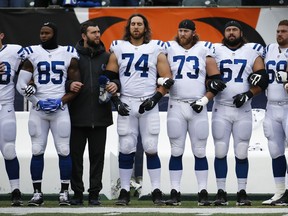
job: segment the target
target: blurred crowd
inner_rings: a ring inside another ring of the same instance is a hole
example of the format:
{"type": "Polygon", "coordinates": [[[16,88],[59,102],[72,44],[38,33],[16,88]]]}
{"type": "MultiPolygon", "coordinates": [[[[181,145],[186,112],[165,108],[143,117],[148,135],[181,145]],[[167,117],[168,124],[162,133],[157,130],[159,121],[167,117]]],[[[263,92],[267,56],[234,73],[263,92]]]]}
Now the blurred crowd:
{"type": "Polygon", "coordinates": [[[125,6],[123,7],[152,6],[205,6],[209,7],[226,6],[288,6],[288,0],[0,0],[0,7],[108,7],[106,6],[114,7],[118,7],[125,6]]]}

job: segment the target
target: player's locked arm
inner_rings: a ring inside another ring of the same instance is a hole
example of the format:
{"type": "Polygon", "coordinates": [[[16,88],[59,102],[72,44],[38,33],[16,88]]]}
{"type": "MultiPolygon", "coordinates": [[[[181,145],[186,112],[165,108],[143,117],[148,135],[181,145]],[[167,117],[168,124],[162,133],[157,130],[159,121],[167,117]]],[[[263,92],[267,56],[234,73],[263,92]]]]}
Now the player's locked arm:
{"type": "Polygon", "coordinates": [[[36,85],[32,82],[31,81],[32,77],[32,73],[28,71],[24,70],[21,70],[19,74],[18,79],[16,86],[17,91],[26,98],[34,105],[36,105],[38,101],[38,100],[35,96],[35,94],[37,91],[36,85]]]}

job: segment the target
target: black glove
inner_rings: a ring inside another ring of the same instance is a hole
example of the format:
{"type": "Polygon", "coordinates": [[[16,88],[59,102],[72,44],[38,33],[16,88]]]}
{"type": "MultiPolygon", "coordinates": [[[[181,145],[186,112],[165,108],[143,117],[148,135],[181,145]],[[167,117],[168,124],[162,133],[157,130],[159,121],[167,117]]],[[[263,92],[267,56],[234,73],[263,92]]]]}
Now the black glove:
{"type": "Polygon", "coordinates": [[[253,97],[253,93],[251,91],[247,91],[247,92],[235,95],[233,98],[234,99],[233,104],[238,108],[240,107],[249,100],[253,97]]]}
{"type": "Polygon", "coordinates": [[[207,105],[208,101],[209,103],[209,99],[205,96],[202,97],[202,98],[195,101],[190,104],[190,105],[192,108],[196,113],[200,113],[203,109],[204,106],[207,105]]]}
{"type": "Polygon", "coordinates": [[[194,101],[194,102],[190,104],[190,105],[195,112],[199,113],[203,110],[203,106],[201,105],[196,104],[196,101],[194,101]]]}
{"type": "Polygon", "coordinates": [[[142,114],[146,111],[152,110],[156,105],[162,97],[163,95],[159,92],[158,92],[150,98],[146,99],[139,107],[138,113],[142,114]]]}
{"type": "Polygon", "coordinates": [[[124,116],[129,116],[129,110],[130,112],[129,106],[125,103],[124,103],[120,100],[118,96],[115,96],[111,97],[111,99],[112,103],[113,101],[114,106],[117,111],[119,115],[124,116]]]}
{"type": "Polygon", "coordinates": [[[208,90],[212,92],[212,93],[216,95],[219,91],[223,91],[226,87],[226,86],[225,82],[219,79],[211,79],[213,80],[209,80],[207,83],[207,86],[208,90]]]}

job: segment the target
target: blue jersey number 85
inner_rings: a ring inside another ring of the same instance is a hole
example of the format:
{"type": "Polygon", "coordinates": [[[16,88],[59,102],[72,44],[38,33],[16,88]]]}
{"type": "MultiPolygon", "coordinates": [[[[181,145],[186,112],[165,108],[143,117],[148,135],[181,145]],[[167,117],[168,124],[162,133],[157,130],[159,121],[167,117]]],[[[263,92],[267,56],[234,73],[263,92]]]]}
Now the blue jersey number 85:
{"type": "Polygon", "coordinates": [[[39,84],[46,84],[50,82],[50,81],[54,84],[61,84],[63,81],[63,70],[56,68],[63,68],[64,64],[64,61],[52,61],[51,63],[46,61],[42,61],[37,64],[37,67],[39,75],[38,80],[39,84]],[[53,78],[49,77],[51,76],[51,72],[57,75],[57,76],[53,78]]]}

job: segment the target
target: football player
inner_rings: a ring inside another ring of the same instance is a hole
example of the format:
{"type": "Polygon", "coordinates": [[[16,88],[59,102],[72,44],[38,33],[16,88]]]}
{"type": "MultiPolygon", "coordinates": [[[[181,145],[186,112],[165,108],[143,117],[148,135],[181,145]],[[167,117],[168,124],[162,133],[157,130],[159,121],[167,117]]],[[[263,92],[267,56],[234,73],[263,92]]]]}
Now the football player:
{"type": "Polygon", "coordinates": [[[195,160],[195,172],[198,183],[198,206],[206,206],[211,204],[208,199],[207,185],[208,171],[208,164],[206,156],[206,146],[209,130],[207,110],[206,105],[217,93],[225,88],[225,83],[221,80],[221,76],[215,61],[211,56],[212,48],[212,42],[199,41],[199,36],[197,35],[195,25],[193,21],[187,19],[180,22],[178,28],[178,33],[175,40],[166,42],[167,56],[173,75],[175,82],[169,91],[170,96],[167,117],[167,130],[171,146],[171,155],[169,164],[170,178],[172,189],[170,193],[170,199],[165,203],[168,205],[181,205],[180,183],[182,174],[182,157],[184,152],[187,133],[190,137],[191,145],[195,160]],[[209,82],[207,82],[208,91],[206,91],[206,75],[209,82]]]}
{"type": "Polygon", "coordinates": [[[171,79],[171,73],[167,59],[165,55],[165,47],[164,42],[157,40],[151,40],[151,32],[148,21],[142,14],[134,14],[128,19],[123,40],[117,40],[113,41],[110,48],[111,54],[106,69],[106,75],[112,80],[119,75],[121,85],[120,98],[113,96],[112,100],[119,114],[117,122],[117,130],[119,137],[119,165],[121,186],[121,190],[116,205],[127,205],[130,201],[130,180],[132,174],[138,134],[140,132],[142,138],[143,148],[146,154],[147,160],[147,167],[152,186],[152,199],[155,205],[162,205],[166,203],[162,199],[162,193],[160,189],[160,172],[161,164],[157,153],[158,139],[160,128],[160,124],[159,109],[157,104],[162,97],[167,93],[167,89],[161,85],[158,89],[156,84],[158,73],[160,77],[165,77],[165,85],[168,89],[174,83],[171,79]]]}
{"type": "Polygon", "coordinates": [[[236,205],[252,205],[246,193],[246,189],[248,170],[248,151],[249,141],[251,137],[252,129],[252,121],[251,98],[267,88],[268,82],[268,75],[265,70],[262,57],[263,51],[263,47],[259,44],[251,43],[247,43],[243,35],[243,30],[241,24],[236,21],[229,21],[224,28],[224,37],[223,42],[215,45],[215,50],[214,54],[218,67],[227,86],[226,89],[218,93],[214,98],[214,103],[212,113],[212,132],[215,148],[215,157],[214,166],[215,170],[217,187],[218,189],[214,203],[216,205],[228,205],[226,188],[227,164],[227,154],[229,149],[230,137],[232,134],[236,166],[236,173],[238,185],[237,198],[236,205]]]}
{"type": "Polygon", "coordinates": [[[0,149],[2,154],[4,158],[6,171],[7,172],[10,184],[12,200],[11,205],[14,206],[22,206],[23,204],[21,197],[21,193],[19,189],[19,162],[17,157],[15,148],[16,132],[16,119],[14,107],[14,99],[15,91],[14,84],[13,80],[15,75],[18,71],[20,65],[24,57],[23,49],[20,45],[8,44],[3,44],[2,41],[4,37],[4,33],[0,30],[0,149]]]}
{"type": "Polygon", "coordinates": [[[272,168],[276,191],[273,197],[263,202],[262,205],[288,205],[288,191],[285,182],[285,177],[287,170],[287,163],[285,155],[285,151],[288,134],[288,109],[287,80],[288,67],[287,63],[288,59],[288,20],[283,20],[279,22],[276,33],[276,37],[277,43],[269,44],[265,49],[265,62],[266,68],[269,74],[269,85],[267,89],[267,109],[264,122],[264,133],[268,140],[268,146],[271,158],[272,158],[272,168]]]}
{"type": "Polygon", "coordinates": [[[44,166],[44,155],[46,147],[49,130],[51,130],[54,140],[55,147],[59,158],[59,164],[61,184],[61,188],[59,196],[59,205],[69,205],[69,196],[68,191],[71,174],[71,161],[69,149],[70,129],[71,125],[70,118],[66,103],[77,94],[73,92],[65,93],[65,81],[68,79],[79,81],[80,77],[78,66],[78,55],[74,47],[68,46],[60,46],[57,42],[57,28],[54,23],[48,22],[43,24],[40,30],[40,36],[41,44],[27,47],[25,49],[27,60],[24,61],[23,66],[20,72],[17,84],[17,90],[29,100],[33,106],[30,112],[29,121],[28,125],[32,143],[32,156],[30,168],[34,191],[34,195],[28,203],[29,206],[39,206],[43,204],[43,194],[41,189],[42,177],[44,166]]]}

